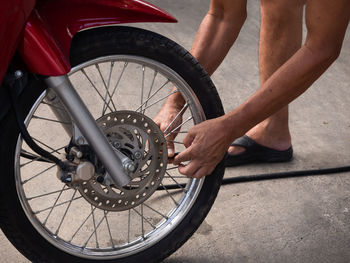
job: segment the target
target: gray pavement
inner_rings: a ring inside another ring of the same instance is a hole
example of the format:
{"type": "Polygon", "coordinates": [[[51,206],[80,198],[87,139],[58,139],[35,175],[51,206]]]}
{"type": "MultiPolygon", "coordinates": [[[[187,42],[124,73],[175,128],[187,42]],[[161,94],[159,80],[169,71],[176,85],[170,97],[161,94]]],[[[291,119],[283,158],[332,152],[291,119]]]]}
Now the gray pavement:
{"type": "MultiPolygon", "coordinates": [[[[201,227],[185,245],[165,261],[166,263],[204,262],[350,262],[350,173],[343,174],[253,182],[223,186],[211,211],[201,227]]],[[[348,29],[342,52],[336,63],[301,97],[290,105],[290,121],[295,157],[290,164],[252,165],[226,170],[225,177],[305,169],[312,169],[350,165],[350,30],[348,29]]],[[[248,4],[248,18],[236,43],[221,66],[213,76],[213,80],[218,90],[226,112],[241,104],[259,86],[258,61],[258,39],[260,19],[259,10],[259,0],[250,0],[248,4]]],[[[152,2],[172,13],[179,20],[179,24],[144,24],[138,26],[158,32],[174,40],[189,49],[201,20],[209,5],[209,0],[153,0],[152,2]]],[[[1,234],[0,239],[0,262],[27,262],[1,234]]]]}

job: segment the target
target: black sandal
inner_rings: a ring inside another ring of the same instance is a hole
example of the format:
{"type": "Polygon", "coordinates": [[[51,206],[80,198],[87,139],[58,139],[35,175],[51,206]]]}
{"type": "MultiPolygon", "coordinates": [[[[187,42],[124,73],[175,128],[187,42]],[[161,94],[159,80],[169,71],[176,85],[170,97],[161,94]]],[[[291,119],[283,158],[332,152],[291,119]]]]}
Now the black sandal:
{"type": "Polygon", "coordinates": [[[292,146],[286,150],[281,151],[260,145],[250,138],[245,135],[234,141],[231,145],[234,146],[239,146],[245,148],[245,151],[239,154],[235,155],[227,154],[225,161],[226,167],[231,167],[240,165],[244,164],[257,163],[262,163],[287,162],[291,160],[293,156],[293,150],[292,146]]]}

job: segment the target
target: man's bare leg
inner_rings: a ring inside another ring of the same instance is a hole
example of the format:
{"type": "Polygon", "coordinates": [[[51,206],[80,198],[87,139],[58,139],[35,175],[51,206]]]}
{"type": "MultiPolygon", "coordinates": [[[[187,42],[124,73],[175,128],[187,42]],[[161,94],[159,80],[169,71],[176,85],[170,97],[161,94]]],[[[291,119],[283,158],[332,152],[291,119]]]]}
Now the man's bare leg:
{"type": "MultiPolygon", "coordinates": [[[[302,41],[302,20],[304,0],[261,0],[261,26],[260,31],[259,54],[260,80],[261,85],[282,65],[301,47],[302,41]]],[[[291,145],[291,138],[288,123],[288,106],[281,110],[256,126],[246,133],[248,136],[258,143],[265,146],[278,150],[287,150],[291,145]]],[[[229,147],[229,153],[235,155],[245,150],[240,147],[229,147]]]]}
{"type": "Polygon", "coordinates": [[[183,141],[187,149],[175,157],[174,164],[179,166],[179,172],[184,175],[199,178],[210,174],[225,154],[231,142],[242,135],[267,118],[280,110],[307,90],[327,69],[339,56],[350,17],[350,9],[349,0],[307,0],[306,7],[306,24],[308,31],[305,44],[285,63],[247,100],[235,109],[223,116],[203,122],[191,128],[183,141]]]}
{"type": "Polygon", "coordinates": [[[197,59],[211,76],[221,63],[236,40],[247,16],[246,11],[246,0],[212,0],[210,4],[210,8],[207,14],[203,20],[197,33],[190,52],[197,59]]]}
{"type": "MultiPolygon", "coordinates": [[[[207,14],[202,21],[196,36],[190,53],[197,59],[210,75],[215,71],[227,54],[237,37],[247,16],[246,11],[246,0],[212,0],[210,4],[210,8],[207,14]]],[[[172,121],[185,103],[181,95],[181,94],[176,93],[167,99],[163,107],[154,120],[160,127],[160,129],[164,131],[172,121]]],[[[169,158],[174,155],[174,144],[167,142],[169,158]]],[[[175,136],[167,136],[167,140],[173,140],[175,136]]],[[[174,128],[177,127],[177,123],[173,123],[174,128]]],[[[179,123],[181,123],[180,118],[178,118],[179,123]]]]}

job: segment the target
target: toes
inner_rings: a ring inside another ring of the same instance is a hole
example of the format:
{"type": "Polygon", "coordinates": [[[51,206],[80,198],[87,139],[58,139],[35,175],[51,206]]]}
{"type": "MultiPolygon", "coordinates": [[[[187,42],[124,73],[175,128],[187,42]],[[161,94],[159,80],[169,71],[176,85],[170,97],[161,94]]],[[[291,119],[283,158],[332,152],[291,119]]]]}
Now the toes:
{"type": "Polygon", "coordinates": [[[168,156],[170,158],[174,157],[175,153],[174,144],[170,142],[167,142],[168,156]]]}
{"type": "Polygon", "coordinates": [[[236,146],[230,146],[228,150],[228,153],[231,155],[236,155],[244,152],[245,150],[245,148],[244,147],[236,146]]]}

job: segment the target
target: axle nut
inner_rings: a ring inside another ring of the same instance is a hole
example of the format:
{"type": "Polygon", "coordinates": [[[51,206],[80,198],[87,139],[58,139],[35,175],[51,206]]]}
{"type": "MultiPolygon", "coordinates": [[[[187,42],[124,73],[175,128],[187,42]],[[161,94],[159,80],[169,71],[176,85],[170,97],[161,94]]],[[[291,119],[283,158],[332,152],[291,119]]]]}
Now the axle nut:
{"type": "Polygon", "coordinates": [[[131,163],[126,164],[126,170],[129,172],[135,172],[137,167],[136,166],[133,162],[129,162],[131,163]]]}

